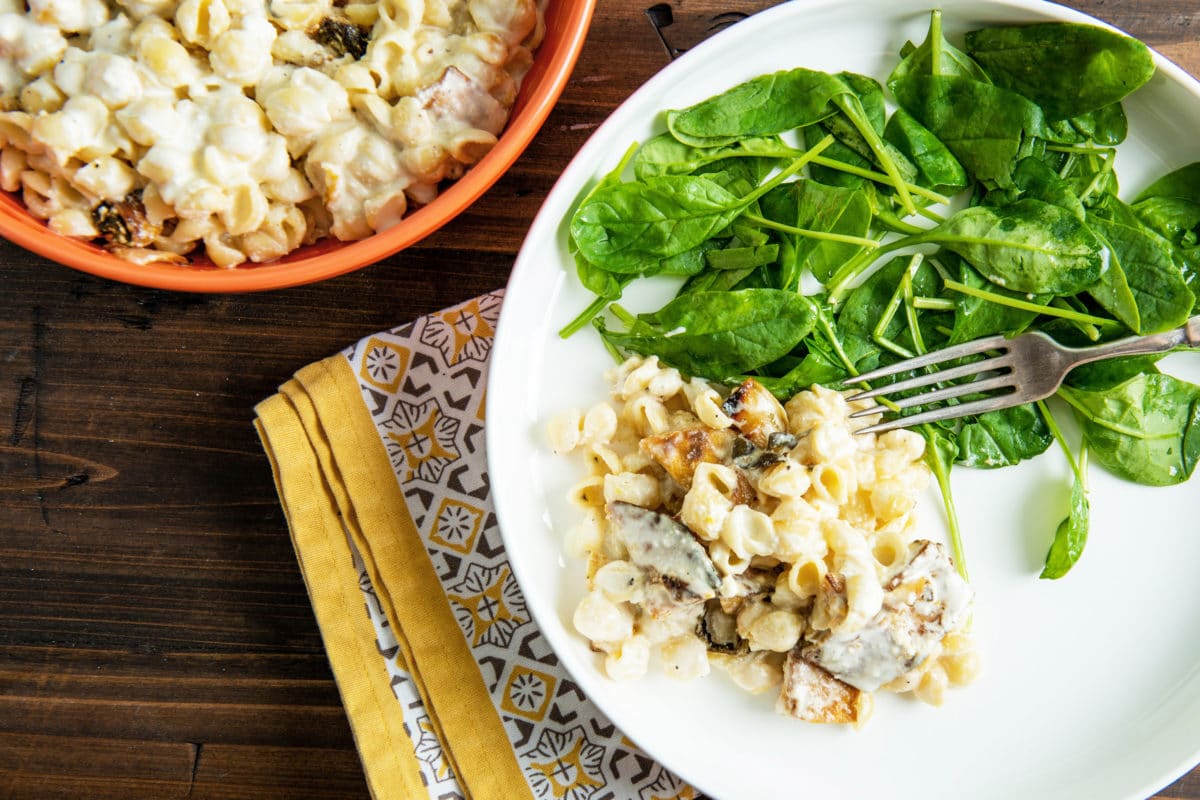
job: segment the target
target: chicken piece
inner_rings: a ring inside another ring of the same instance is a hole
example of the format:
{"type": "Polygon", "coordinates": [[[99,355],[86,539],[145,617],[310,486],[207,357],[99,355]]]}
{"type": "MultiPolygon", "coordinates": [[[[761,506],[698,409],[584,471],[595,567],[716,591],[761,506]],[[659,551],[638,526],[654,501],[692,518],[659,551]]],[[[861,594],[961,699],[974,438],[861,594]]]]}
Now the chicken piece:
{"type": "Polygon", "coordinates": [[[856,688],[839,680],[827,671],[803,658],[796,648],[789,652],[783,667],[783,682],[777,704],[777,710],[807,722],[828,723],[849,723],[862,724],[870,714],[872,706],[870,696],[856,688]]]}
{"type": "Polygon", "coordinates": [[[804,659],[827,670],[842,681],[864,691],[873,691],[917,667],[935,653],[946,634],[960,627],[965,620],[972,597],[971,589],[955,570],[943,545],[919,539],[910,546],[910,559],[884,580],[884,597],[881,610],[862,628],[845,632],[818,631],[802,646],[801,654],[804,659]]]}
{"type": "Polygon", "coordinates": [[[688,528],[670,516],[628,503],[618,501],[607,505],[606,512],[612,530],[628,551],[630,561],[647,573],[648,584],[662,586],[666,591],[666,595],[677,603],[692,603],[713,598],[721,584],[720,576],[704,548],[688,528]]]}
{"type": "Polygon", "coordinates": [[[786,414],[782,405],[762,384],[752,379],[747,379],[732,392],[722,405],[722,409],[733,421],[738,430],[759,448],[766,449],[770,447],[770,434],[787,431],[786,414]]]}
{"type": "Polygon", "coordinates": [[[686,491],[691,487],[696,468],[703,463],[725,463],[730,456],[736,434],[727,430],[714,430],[702,426],[677,430],[645,437],[639,443],[640,450],[660,464],[675,482],[686,491]]]}
{"type": "MultiPolygon", "coordinates": [[[[728,464],[736,443],[741,437],[731,431],[698,427],[678,430],[643,438],[639,444],[641,451],[661,465],[671,478],[686,492],[691,488],[696,470],[702,463],[728,464]]],[[[751,502],[757,495],[748,477],[739,471],[737,485],[730,499],[735,504],[751,502]]]]}
{"type": "Polygon", "coordinates": [[[507,109],[482,86],[465,73],[454,66],[448,66],[437,83],[419,90],[416,95],[423,108],[437,119],[482,130],[498,135],[503,128],[507,117],[507,109]]]}

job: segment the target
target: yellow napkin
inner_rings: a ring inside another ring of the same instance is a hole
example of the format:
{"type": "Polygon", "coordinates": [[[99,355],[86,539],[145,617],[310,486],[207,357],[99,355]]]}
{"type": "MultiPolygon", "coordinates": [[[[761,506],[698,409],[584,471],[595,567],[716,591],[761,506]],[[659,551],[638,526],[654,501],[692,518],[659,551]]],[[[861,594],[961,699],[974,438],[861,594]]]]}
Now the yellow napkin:
{"type": "Polygon", "coordinates": [[[697,792],[637,750],[581,693],[560,665],[530,617],[505,555],[489,495],[483,430],[486,368],[503,295],[498,291],[360,341],[342,353],[306,367],[256,408],[256,426],[271,463],[297,556],[372,793],[376,800],[435,798],[594,800],[694,798],[697,792]]]}

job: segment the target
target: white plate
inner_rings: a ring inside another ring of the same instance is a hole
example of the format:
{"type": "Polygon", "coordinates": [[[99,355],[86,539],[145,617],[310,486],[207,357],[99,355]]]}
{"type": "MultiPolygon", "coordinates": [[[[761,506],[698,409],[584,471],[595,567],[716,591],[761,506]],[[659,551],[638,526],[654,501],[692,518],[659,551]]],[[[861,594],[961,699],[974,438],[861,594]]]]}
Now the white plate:
{"type": "MultiPolygon", "coordinates": [[[[570,624],[571,611],[583,592],[582,568],[561,550],[562,534],[579,518],[563,497],[582,467],[548,452],[544,435],[546,420],[568,407],[586,408],[607,396],[602,373],[612,362],[590,328],[563,342],[555,332],[592,299],[578,284],[566,248],[566,220],[580,191],[615,165],[632,140],[644,141],[659,130],[661,110],[686,106],[759,74],[793,66],[887,76],[905,39],[923,40],[930,7],[916,0],[811,0],[784,4],[752,17],[690,51],[642,87],[602,125],[566,170],[531,228],[508,287],[490,371],[487,440],[493,494],[511,563],[540,629],[583,690],[641,748],[700,789],[719,798],[793,797],[985,798],[1145,798],[1200,760],[1200,481],[1165,489],[1133,486],[1092,467],[1093,524],[1086,552],[1071,574],[1057,583],[1036,578],[1055,523],[1065,514],[1068,483],[1064,459],[1055,448],[1033,462],[995,473],[956,469],[953,479],[977,601],[974,622],[986,671],[974,685],[951,693],[938,710],[900,697],[879,697],[874,716],[863,730],[809,725],[774,713],[772,697],[745,695],[719,673],[686,684],[653,675],[637,682],[613,683],[570,624]]],[[[1117,160],[1126,198],[1167,170],[1200,158],[1200,86],[1161,57],[1156,77],[1127,102],[1131,133],[1117,160]]],[[[1053,19],[1095,22],[1082,14],[1046,3],[955,0],[942,5],[950,39],[972,27],[1053,19]]],[[[652,284],[627,293],[624,304],[636,312],[658,306],[670,287],[652,284]]],[[[1200,383],[1200,356],[1171,356],[1166,369],[1200,383]]],[[[931,494],[922,517],[928,531],[944,534],[940,502],[931,494]]]]}

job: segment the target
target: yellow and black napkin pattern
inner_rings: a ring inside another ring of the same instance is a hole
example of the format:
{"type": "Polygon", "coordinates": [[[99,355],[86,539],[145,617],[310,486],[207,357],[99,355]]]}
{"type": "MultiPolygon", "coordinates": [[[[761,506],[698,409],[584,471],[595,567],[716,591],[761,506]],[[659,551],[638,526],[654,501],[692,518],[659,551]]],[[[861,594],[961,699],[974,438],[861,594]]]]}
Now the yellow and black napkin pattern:
{"type": "Polygon", "coordinates": [[[531,618],[509,564],[491,504],[484,441],[486,372],[503,295],[497,291],[360,341],[342,353],[304,368],[257,408],[256,425],[271,462],[299,562],[375,800],[439,798],[582,800],[683,800],[699,794],[641,752],[585,698],[560,665],[531,618]]]}

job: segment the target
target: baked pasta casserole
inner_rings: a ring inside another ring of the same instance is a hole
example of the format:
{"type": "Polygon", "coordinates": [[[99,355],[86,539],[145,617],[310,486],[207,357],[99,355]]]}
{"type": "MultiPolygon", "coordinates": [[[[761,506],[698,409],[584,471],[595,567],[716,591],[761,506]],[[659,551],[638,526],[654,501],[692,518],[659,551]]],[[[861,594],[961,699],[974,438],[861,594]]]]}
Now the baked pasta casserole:
{"type": "Polygon", "coordinates": [[[555,452],[583,454],[589,474],[571,490],[571,499],[584,516],[568,536],[567,551],[587,560],[588,589],[574,612],[574,626],[601,656],[606,673],[617,680],[639,677],[656,661],[672,676],[691,678],[707,674],[715,664],[748,692],[777,691],[779,710],[805,721],[861,724],[871,712],[873,691],[911,692],[924,701],[939,705],[948,686],[969,683],[978,667],[966,628],[972,594],[942,545],[916,534],[916,501],[930,479],[922,436],[902,429],[880,435],[855,433],[872,420],[849,418],[855,409],[841,394],[815,385],[783,404],[752,379],[726,393],[648,358],[634,357],[611,372],[612,399],[583,412],[566,412],[551,422],[549,436],[555,452]]]}
{"type": "Polygon", "coordinates": [[[413,207],[431,202],[444,180],[457,178],[496,143],[543,32],[541,7],[533,0],[0,0],[0,188],[20,196],[29,210],[60,234],[102,240],[114,253],[135,261],[183,261],[200,245],[219,267],[271,260],[327,235],[354,241],[395,224],[413,207]]]}

